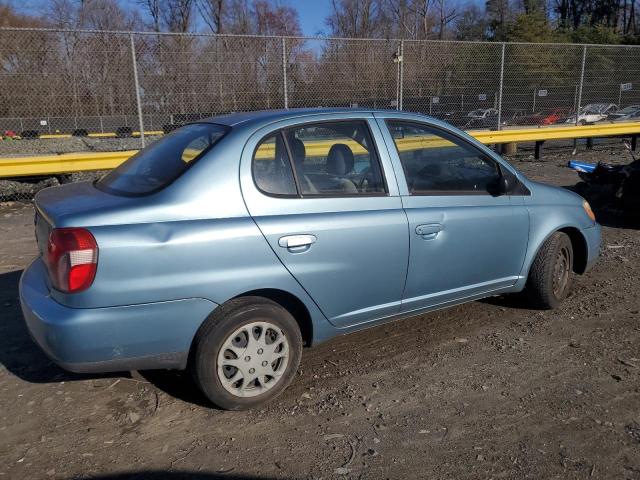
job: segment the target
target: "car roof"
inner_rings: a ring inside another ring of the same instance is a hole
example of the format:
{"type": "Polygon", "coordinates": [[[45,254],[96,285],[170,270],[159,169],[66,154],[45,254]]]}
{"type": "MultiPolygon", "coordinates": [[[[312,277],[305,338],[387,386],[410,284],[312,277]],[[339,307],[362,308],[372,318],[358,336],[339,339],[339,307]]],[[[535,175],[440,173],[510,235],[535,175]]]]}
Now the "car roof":
{"type": "Polygon", "coordinates": [[[351,113],[355,116],[359,114],[384,113],[388,113],[392,112],[401,115],[402,112],[395,110],[352,108],[297,108],[295,109],[268,110],[245,112],[240,112],[210,117],[199,121],[201,122],[214,123],[233,127],[242,124],[253,124],[251,123],[267,124],[281,120],[290,119],[312,115],[324,114],[351,113]]]}

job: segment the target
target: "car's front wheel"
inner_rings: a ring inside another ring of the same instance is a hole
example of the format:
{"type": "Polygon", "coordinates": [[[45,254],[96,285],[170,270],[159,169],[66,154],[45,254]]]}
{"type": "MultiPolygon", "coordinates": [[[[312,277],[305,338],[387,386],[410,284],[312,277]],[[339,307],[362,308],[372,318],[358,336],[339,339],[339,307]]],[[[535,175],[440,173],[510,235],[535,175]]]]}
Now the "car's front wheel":
{"type": "Polygon", "coordinates": [[[573,250],[570,238],[564,232],[555,232],[542,245],[531,267],[525,290],[533,307],[543,309],[552,309],[557,307],[570,293],[573,281],[573,250]]]}
{"type": "Polygon", "coordinates": [[[249,409],[267,402],[281,393],[293,379],[301,358],[302,340],[298,324],[289,312],[277,303],[263,297],[242,297],[233,300],[216,309],[201,327],[195,339],[191,362],[191,370],[197,385],[211,402],[224,409],[233,410],[249,409]]]}

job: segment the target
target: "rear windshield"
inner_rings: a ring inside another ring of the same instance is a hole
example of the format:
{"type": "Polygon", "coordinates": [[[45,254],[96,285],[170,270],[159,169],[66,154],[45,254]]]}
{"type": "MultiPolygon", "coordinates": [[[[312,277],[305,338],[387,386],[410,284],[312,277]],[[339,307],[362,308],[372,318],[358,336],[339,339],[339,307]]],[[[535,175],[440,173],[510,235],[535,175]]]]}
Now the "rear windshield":
{"type": "Polygon", "coordinates": [[[176,130],[143,149],[96,182],[96,188],[111,193],[125,195],[144,195],[161,189],[177,178],[192,164],[205,153],[211,149],[228,131],[228,127],[216,124],[201,123],[187,125],[176,130]]]}

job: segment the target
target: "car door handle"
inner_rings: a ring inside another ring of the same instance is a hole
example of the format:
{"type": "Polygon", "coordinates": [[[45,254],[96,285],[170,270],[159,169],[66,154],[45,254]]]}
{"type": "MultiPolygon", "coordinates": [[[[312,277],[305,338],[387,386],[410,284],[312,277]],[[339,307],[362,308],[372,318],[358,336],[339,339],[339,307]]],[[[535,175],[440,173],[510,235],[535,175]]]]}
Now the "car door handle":
{"type": "Polygon", "coordinates": [[[427,224],[417,225],[415,230],[416,234],[422,237],[423,239],[428,240],[435,239],[439,233],[443,230],[443,225],[438,223],[434,223],[432,224],[427,224]]]}
{"type": "Polygon", "coordinates": [[[305,251],[310,248],[310,246],[316,242],[317,238],[313,235],[309,234],[303,235],[295,235],[285,236],[280,238],[278,243],[280,247],[286,248],[292,251],[298,252],[305,251]]]}

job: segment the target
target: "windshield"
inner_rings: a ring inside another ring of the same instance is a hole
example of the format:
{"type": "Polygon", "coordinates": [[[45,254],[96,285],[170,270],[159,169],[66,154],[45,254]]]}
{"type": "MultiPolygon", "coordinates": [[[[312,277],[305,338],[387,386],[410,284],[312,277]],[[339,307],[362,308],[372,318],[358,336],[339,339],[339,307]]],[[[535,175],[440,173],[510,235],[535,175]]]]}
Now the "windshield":
{"type": "Polygon", "coordinates": [[[164,187],[180,176],[186,169],[205,153],[211,149],[228,131],[228,127],[216,124],[200,123],[187,125],[176,130],[143,149],[96,182],[96,187],[109,193],[125,195],[142,195],[154,192],[164,187]]]}

